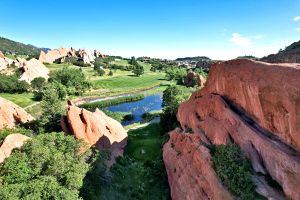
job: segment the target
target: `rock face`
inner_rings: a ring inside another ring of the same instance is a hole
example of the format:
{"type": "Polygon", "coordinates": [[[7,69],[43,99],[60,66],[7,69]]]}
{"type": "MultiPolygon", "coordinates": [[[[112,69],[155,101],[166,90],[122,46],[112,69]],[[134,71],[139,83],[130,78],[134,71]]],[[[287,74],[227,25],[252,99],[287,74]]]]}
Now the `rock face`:
{"type": "Polygon", "coordinates": [[[220,94],[241,108],[263,127],[279,137],[284,142],[299,150],[300,150],[300,82],[298,77],[300,77],[300,65],[292,64],[271,64],[243,59],[239,59],[237,60],[227,61],[220,64],[216,64],[211,70],[211,76],[207,83],[207,87],[200,91],[197,96],[203,96],[203,94],[212,93],[220,94]]]}
{"type": "Polygon", "coordinates": [[[4,128],[4,127],[11,128],[15,126],[16,124],[25,123],[35,119],[30,115],[22,108],[11,102],[4,99],[0,97],[0,130],[4,128]]]}
{"type": "MultiPolygon", "coordinates": [[[[178,110],[177,118],[184,130],[192,129],[194,134],[190,135],[182,134],[181,145],[193,152],[190,137],[199,137],[198,148],[203,148],[201,144],[229,144],[233,142],[239,145],[242,150],[251,161],[254,170],[263,174],[268,174],[281,186],[284,193],[288,199],[300,200],[300,184],[299,127],[300,121],[299,96],[300,81],[296,79],[300,74],[300,69],[297,65],[280,64],[274,65],[248,60],[233,60],[217,64],[211,68],[209,78],[204,88],[192,95],[188,101],[181,104],[178,110]]],[[[180,167],[181,160],[190,164],[185,166],[185,171],[182,176],[194,177],[200,173],[194,169],[200,164],[193,162],[194,158],[184,153],[181,157],[175,157],[170,154],[168,144],[171,141],[175,141],[177,136],[170,133],[170,140],[165,146],[163,155],[168,174],[173,199],[199,199],[188,196],[191,192],[183,193],[179,191],[189,191],[188,187],[195,187],[197,191],[204,191],[210,199],[219,199],[209,193],[210,189],[186,177],[177,178],[172,169],[180,167]],[[187,180],[183,183],[179,180],[187,180]]],[[[284,199],[280,193],[272,191],[266,182],[264,186],[256,181],[257,191],[269,199],[284,199]]],[[[214,178],[207,185],[216,185],[214,178]]],[[[205,158],[198,157],[204,163],[205,158]]]]}
{"type": "Polygon", "coordinates": [[[31,60],[24,62],[22,67],[21,69],[23,73],[22,74],[20,78],[20,80],[23,80],[29,83],[35,78],[38,77],[42,77],[46,79],[46,80],[50,77],[48,76],[49,72],[49,69],[43,64],[38,60],[34,58],[31,59],[31,60]]]}
{"type": "Polygon", "coordinates": [[[84,64],[92,64],[90,63],[94,61],[96,57],[95,57],[94,53],[92,53],[84,49],[79,49],[78,54],[80,59],[81,58],[83,60],[84,64]]]}
{"type": "Polygon", "coordinates": [[[201,145],[201,136],[194,134],[187,135],[187,134],[180,133],[180,130],[175,130],[170,133],[170,140],[164,145],[163,156],[168,176],[169,183],[171,190],[171,196],[173,200],[182,200],[186,199],[193,200],[199,199],[203,200],[207,199],[220,200],[233,200],[233,197],[222,184],[214,170],[209,150],[205,146],[201,145]]]}
{"type": "Polygon", "coordinates": [[[5,56],[2,52],[1,50],[0,52],[0,58],[5,58],[5,56]]]}
{"type": "Polygon", "coordinates": [[[89,148],[92,144],[101,149],[108,149],[112,150],[112,157],[123,154],[123,150],[127,143],[127,133],[120,123],[113,119],[109,117],[104,113],[98,109],[93,113],[84,109],[79,108],[70,102],[67,109],[67,116],[62,121],[62,127],[65,132],[74,134],[77,139],[83,139],[87,143],[89,148]]]}
{"type": "Polygon", "coordinates": [[[198,86],[203,87],[206,81],[204,77],[201,75],[194,72],[189,72],[185,78],[184,81],[185,85],[189,87],[196,85],[195,84],[195,82],[198,86]]]}
{"type": "Polygon", "coordinates": [[[5,159],[5,158],[9,157],[13,149],[17,148],[21,148],[24,143],[29,139],[31,138],[21,134],[11,134],[7,136],[3,142],[0,148],[0,163],[2,163],[5,159]]]}
{"type": "MultiPolygon", "coordinates": [[[[58,49],[50,50],[46,53],[42,51],[41,52],[39,58],[39,60],[43,63],[47,63],[51,64],[56,60],[63,57],[67,56],[70,51],[71,50],[69,50],[65,48],[60,48],[58,49]]],[[[73,53],[72,51],[71,54],[73,53]]]]}
{"type": "Polygon", "coordinates": [[[13,60],[9,58],[3,57],[0,56],[0,71],[3,70],[7,69],[8,66],[12,64],[13,64],[13,60]]]}

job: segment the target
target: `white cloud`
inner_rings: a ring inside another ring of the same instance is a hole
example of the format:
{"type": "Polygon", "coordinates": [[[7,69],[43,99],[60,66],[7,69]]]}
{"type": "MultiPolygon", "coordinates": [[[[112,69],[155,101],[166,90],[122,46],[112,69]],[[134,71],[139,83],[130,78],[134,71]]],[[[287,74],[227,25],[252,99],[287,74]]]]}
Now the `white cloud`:
{"type": "Polygon", "coordinates": [[[300,31],[300,27],[295,29],[298,31],[300,31]]]}
{"type": "Polygon", "coordinates": [[[251,39],[247,37],[245,37],[243,36],[238,33],[233,33],[231,38],[228,40],[232,43],[238,46],[247,46],[251,45],[251,39]]]}
{"type": "Polygon", "coordinates": [[[297,16],[292,19],[295,21],[299,21],[300,20],[300,16],[297,16]]]}

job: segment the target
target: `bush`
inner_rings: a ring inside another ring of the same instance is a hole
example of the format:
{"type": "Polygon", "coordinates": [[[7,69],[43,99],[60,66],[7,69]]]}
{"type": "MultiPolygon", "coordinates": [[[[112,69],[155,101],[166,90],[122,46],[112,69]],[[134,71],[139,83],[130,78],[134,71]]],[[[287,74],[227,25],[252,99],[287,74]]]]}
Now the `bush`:
{"type": "Polygon", "coordinates": [[[108,74],[109,76],[113,76],[113,71],[111,69],[108,74]]]}
{"type": "Polygon", "coordinates": [[[56,91],[59,100],[65,100],[68,93],[67,88],[63,85],[61,83],[55,82],[50,82],[52,83],[47,83],[44,87],[37,91],[34,91],[34,99],[38,101],[43,99],[44,94],[48,93],[50,91],[48,90],[55,91],[56,91]]]}
{"type": "Polygon", "coordinates": [[[105,70],[101,69],[103,68],[99,68],[95,70],[97,75],[102,76],[105,74],[105,70]]]}
{"type": "Polygon", "coordinates": [[[75,140],[73,136],[66,136],[62,133],[50,133],[36,136],[23,145],[22,149],[15,149],[11,155],[4,162],[0,164],[0,199],[80,199],[79,194],[79,190],[83,185],[83,180],[88,170],[88,165],[85,161],[83,155],[79,154],[80,144],[75,140]]]}
{"type": "Polygon", "coordinates": [[[245,157],[238,146],[235,144],[226,146],[224,145],[218,145],[211,147],[212,157],[213,162],[215,168],[218,175],[222,181],[228,188],[232,193],[238,196],[243,200],[256,199],[261,199],[255,191],[255,186],[251,178],[251,170],[252,172],[251,166],[249,162],[245,157]]]}
{"type": "Polygon", "coordinates": [[[37,90],[41,90],[44,85],[45,85],[46,81],[46,79],[42,77],[38,77],[34,78],[31,82],[31,85],[32,89],[37,90]]]}
{"type": "Polygon", "coordinates": [[[18,80],[18,74],[10,75],[8,75],[0,74],[0,92],[7,93],[21,93],[26,92],[29,90],[30,86],[26,81],[22,81],[18,80]]]}

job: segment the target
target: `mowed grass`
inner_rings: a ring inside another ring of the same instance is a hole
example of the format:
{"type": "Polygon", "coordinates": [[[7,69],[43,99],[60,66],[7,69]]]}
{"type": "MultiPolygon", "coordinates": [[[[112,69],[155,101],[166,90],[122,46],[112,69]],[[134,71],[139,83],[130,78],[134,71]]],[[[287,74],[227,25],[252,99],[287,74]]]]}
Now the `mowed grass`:
{"type": "MultiPolygon", "coordinates": [[[[127,93],[132,93],[140,91],[149,89],[162,84],[168,83],[164,78],[166,74],[163,72],[150,72],[151,65],[150,64],[138,61],[138,63],[144,67],[144,74],[139,77],[134,76],[132,72],[130,71],[113,70],[113,76],[108,76],[110,69],[105,69],[106,72],[104,76],[97,75],[92,67],[85,67],[81,68],[84,74],[86,75],[87,79],[91,81],[93,86],[91,91],[85,93],[84,96],[97,96],[101,97],[106,96],[112,96],[127,93]]],[[[49,71],[54,71],[62,68],[67,66],[73,68],[80,68],[71,64],[47,64],[46,66],[51,70],[49,71]]],[[[129,65],[128,60],[119,59],[121,60],[112,61],[111,64],[124,65],[124,66],[129,65]]]]}
{"type": "Polygon", "coordinates": [[[26,107],[34,103],[35,102],[33,98],[33,93],[24,93],[20,94],[16,93],[14,94],[4,93],[0,93],[0,97],[4,98],[22,107],[26,107]]]}
{"type": "Polygon", "coordinates": [[[161,150],[164,140],[163,136],[160,135],[160,127],[159,123],[155,123],[151,124],[147,125],[149,126],[144,127],[134,130],[129,131],[128,134],[128,142],[124,154],[129,156],[139,161],[145,162],[148,160],[155,160],[159,157],[161,156],[161,150]]]}

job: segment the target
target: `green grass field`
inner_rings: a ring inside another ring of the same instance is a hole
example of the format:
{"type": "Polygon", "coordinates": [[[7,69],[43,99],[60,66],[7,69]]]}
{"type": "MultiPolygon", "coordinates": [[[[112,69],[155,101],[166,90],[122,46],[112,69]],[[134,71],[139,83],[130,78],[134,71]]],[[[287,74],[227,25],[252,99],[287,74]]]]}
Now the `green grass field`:
{"type": "Polygon", "coordinates": [[[0,97],[1,97],[13,102],[14,103],[22,107],[26,107],[34,103],[35,101],[33,99],[33,93],[26,93],[18,94],[0,93],[0,97]]]}
{"type": "Polygon", "coordinates": [[[148,160],[154,160],[158,158],[161,154],[161,147],[163,143],[164,139],[163,138],[160,134],[160,126],[157,122],[153,124],[149,124],[148,126],[144,127],[134,130],[129,131],[128,134],[128,143],[125,149],[125,151],[124,155],[128,155],[133,158],[140,161],[144,162],[148,160]]]}

